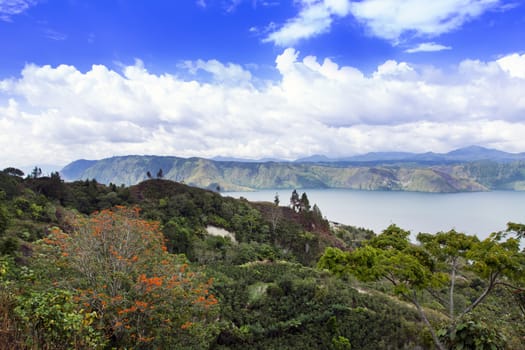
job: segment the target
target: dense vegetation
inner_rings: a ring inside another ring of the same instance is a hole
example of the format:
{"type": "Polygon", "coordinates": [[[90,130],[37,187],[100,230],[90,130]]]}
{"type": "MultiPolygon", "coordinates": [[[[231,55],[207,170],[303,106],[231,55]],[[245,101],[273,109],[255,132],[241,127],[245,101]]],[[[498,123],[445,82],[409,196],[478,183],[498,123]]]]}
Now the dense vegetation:
{"type": "Polygon", "coordinates": [[[159,349],[412,349],[416,348],[523,349],[525,329],[523,308],[524,302],[524,254],[519,247],[519,240],[525,232],[525,225],[510,224],[508,230],[483,241],[453,231],[434,235],[420,234],[416,244],[408,241],[408,232],[393,225],[378,235],[366,229],[330,224],[315,204],[309,203],[307,194],[293,191],[289,200],[276,197],[273,203],[252,203],[160,178],[150,179],[130,187],[100,184],[95,179],[65,183],[57,172],[45,177],[37,169],[26,177],[19,169],[7,168],[0,172],[0,349],[159,349]]]}

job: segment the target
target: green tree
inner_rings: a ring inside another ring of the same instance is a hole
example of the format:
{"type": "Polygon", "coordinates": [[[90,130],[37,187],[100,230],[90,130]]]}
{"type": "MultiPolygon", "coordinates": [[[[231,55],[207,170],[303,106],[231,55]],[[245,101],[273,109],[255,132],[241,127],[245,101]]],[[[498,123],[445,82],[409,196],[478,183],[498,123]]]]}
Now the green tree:
{"type": "Polygon", "coordinates": [[[455,318],[455,298],[454,294],[458,271],[467,263],[465,257],[470,250],[479,240],[474,236],[469,236],[463,233],[459,233],[454,230],[446,232],[441,232],[434,234],[420,233],[416,238],[426,250],[431,253],[437,263],[442,264],[439,270],[448,271],[449,279],[449,296],[448,300],[449,316],[453,322],[455,318]]]}
{"type": "Polygon", "coordinates": [[[273,206],[271,207],[270,218],[270,222],[272,230],[272,235],[274,240],[275,239],[275,235],[277,228],[278,223],[282,216],[282,212],[280,207],[279,206],[280,201],[278,193],[276,193],[274,199],[273,206]]]}
{"type": "Polygon", "coordinates": [[[35,166],[32,171],[31,174],[30,178],[36,179],[42,175],[42,171],[40,167],[35,166]]]}
{"type": "Polygon", "coordinates": [[[10,220],[9,216],[8,211],[5,205],[2,204],[1,199],[3,192],[4,191],[0,191],[0,238],[4,234],[6,230],[9,225],[10,220]]]}
{"type": "Polygon", "coordinates": [[[391,225],[379,235],[371,239],[368,244],[351,252],[343,252],[335,248],[328,248],[319,261],[319,267],[327,269],[338,275],[351,274],[364,281],[373,281],[386,280],[392,284],[397,294],[414,305],[430,331],[435,344],[440,349],[446,349],[421,305],[421,296],[429,291],[442,290],[447,284],[450,296],[449,320],[446,330],[452,329],[487,297],[498,285],[518,288],[511,283],[516,282],[521,285],[524,281],[523,268],[525,261],[523,253],[519,249],[519,240],[515,238],[504,239],[505,235],[501,233],[492,235],[483,241],[452,231],[447,233],[438,234],[435,238],[424,235],[418,236],[423,243],[419,245],[410,244],[409,233],[394,225],[391,225]],[[455,318],[454,307],[454,282],[459,270],[463,272],[469,271],[484,281],[484,289],[455,318]]]}
{"type": "Polygon", "coordinates": [[[14,311],[21,321],[21,325],[25,328],[25,342],[28,348],[49,349],[102,349],[106,342],[101,333],[94,328],[93,324],[97,317],[96,311],[88,312],[78,306],[74,301],[74,296],[70,291],[59,289],[52,289],[45,291],[33,291],[26,295],[18,296],[18,304],[14,311]]]}
{"type": "Polygon", "coordinates": [[[525,238],[525,224],[523,224],[510,222],[507,224],[507,228],[506,232],[508,233],[512,233],[516,234],[517,237],[521,239],[521,238],[525,238]]]}
{"type": "Polygon", "coordinates": [[[299,203],[299,211],[305,212],[309,212],[311,209],[310,203],[306,193],[304,193],[306,192],[302,193],[299,203]]]}
{"type": "Polygon", "coordinates": [[[291,208],[295,211],[298,211],[300,207],[300,198],[298,193],[296,189],[295,188],[292,192],[292,194],[290,200],[290,204],[291,208]]]}
{"type": "Polygon", "coordinates": [[[9,168],[5,168],[2,172],[10,176],[22,177],[24,176],[24,172],[21,170],[17,168],[11,167],[7,167],[9,168]]]}

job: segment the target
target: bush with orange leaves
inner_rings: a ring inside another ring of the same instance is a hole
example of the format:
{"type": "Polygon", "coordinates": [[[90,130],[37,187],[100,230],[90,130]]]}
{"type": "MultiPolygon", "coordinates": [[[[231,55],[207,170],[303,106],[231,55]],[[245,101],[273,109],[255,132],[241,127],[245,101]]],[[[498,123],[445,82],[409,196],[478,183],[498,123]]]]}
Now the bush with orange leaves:
{"type": "Polygon", "coordinates": [[[80,306],[98,315],[99,327],[111,341],[110,345],[118,348],[127,347],[150,349],[163,348],[206,348],[216,335],[217,328],[212,322],[218,315],[217,299],[209,292],[213,280],[204,278],[201,273],[192,272],[184,257],[168,253],[164,244],[164,238],[158,224],[141,219],[137,208],[117,207],[95,213],[88,218],[79,218],[69,235],[55,228],[44,241],[45,245],[55,252],[58,262],[75,272],[66,283],[77,292],[75,300],[80,306]]]}

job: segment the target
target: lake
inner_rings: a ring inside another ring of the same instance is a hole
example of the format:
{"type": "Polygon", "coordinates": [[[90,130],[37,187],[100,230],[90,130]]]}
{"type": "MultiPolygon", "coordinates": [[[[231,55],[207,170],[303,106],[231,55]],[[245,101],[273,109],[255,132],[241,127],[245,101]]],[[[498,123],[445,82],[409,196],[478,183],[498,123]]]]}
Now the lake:
{"type": "MultiPolygon", "coordinates": [[[[433,233],[452,229],[469,234],[474,234],[481,238],[487,237],[491,232],[504,230],[508,221],[525,223],[525,192],[500,191],[486,192],[444,194],[411,192],[383,191],[364,191],[333,189],[304,189],[298,191],[299,195],[306,192],[311,205],[317,204],[323,214],[328,220],[355,226],[369,228],[378,233],[393,223],[406,230],[411,231],[413,237],[420,232],[426,232],[433,233]]],[[[243,197],[251,201],[266,201],[273,202],[276,193],[279,193],[280,205],[288,205],[292,190],[263,190],[255,192],[227,192],[222,195],[237,198],[243,197]]]]}

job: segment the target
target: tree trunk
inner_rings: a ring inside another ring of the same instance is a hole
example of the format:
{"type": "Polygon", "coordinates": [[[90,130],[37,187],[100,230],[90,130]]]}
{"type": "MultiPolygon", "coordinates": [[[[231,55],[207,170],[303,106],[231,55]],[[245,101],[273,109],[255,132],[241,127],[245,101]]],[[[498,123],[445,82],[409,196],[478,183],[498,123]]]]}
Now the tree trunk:
{"type": "Polygon", "coordinates": [[[440,342],[434,329],[423,310],[418,301],[417,298],[416,292],[414,292],[412,297],[410,298],[411,302],[415,305],[421,317],[427,326],[431,334],[433,340],[436,346],[439,350],[446,350],[446,349],[442,343],[440,342]]]}
{"type": "Polygon", "coordinates": [[[452,324],[454,321],[454,292],[456,275],[457,261],[456,257],[452,263],[451,280],[449,296],[449,313],[452,324]]]}
{"type": "Polygon", "coordinates": [[[481,295],[471,304],[466,308],[458,318],[459,319],[461,318],[471,311],[479,304],[480,304],[493,288],[495,285],[497,280],[498,274],[499,273],[493,273],[489,278],[489,283],[488,285],[481,295]]]}

